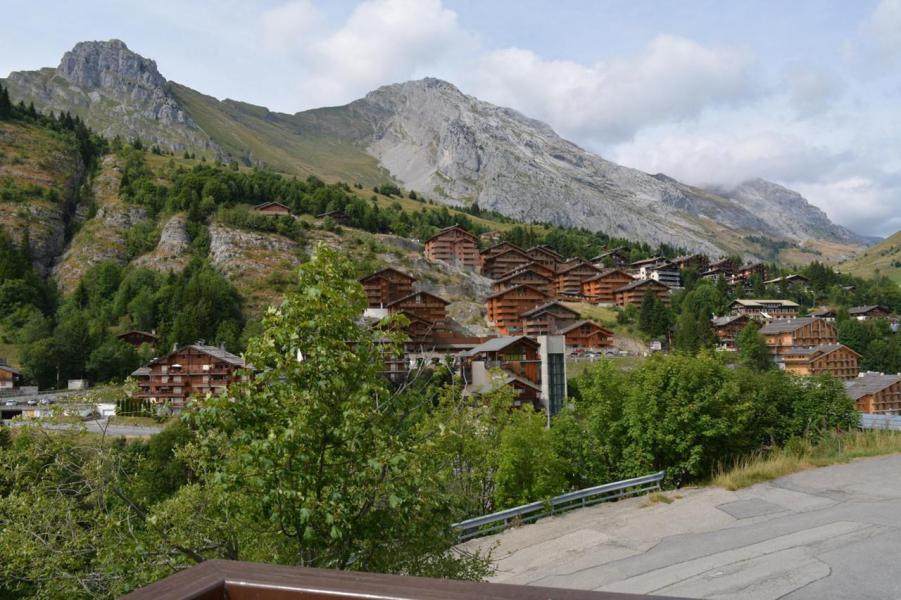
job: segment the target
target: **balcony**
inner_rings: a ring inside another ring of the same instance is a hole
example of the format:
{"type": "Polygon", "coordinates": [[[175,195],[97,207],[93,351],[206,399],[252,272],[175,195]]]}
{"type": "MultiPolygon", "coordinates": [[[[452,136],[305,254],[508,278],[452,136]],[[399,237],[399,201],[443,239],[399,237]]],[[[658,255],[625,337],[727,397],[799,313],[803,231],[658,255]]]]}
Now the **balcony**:
{"type": "Polygon", "coordinates": [[[219,560],[211,560],[123,596],[122,600],[322,600],[337,598],[351,600],[635,600],[649,596],[540,587],[470,582],[319,569],[301,568],[219,560]]]}

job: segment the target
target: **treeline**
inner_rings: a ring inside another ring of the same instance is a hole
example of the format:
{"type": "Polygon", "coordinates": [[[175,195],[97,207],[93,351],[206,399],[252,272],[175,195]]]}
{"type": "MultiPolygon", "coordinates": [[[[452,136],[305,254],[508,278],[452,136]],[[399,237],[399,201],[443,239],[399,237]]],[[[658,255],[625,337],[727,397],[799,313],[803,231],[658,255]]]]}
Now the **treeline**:
{"type": "Polygon", "coordinates": [[[26,106],[21,100],[18,104],[12,104],[7,89],[0,84],[0,120],[16,120],[39,125],[61,134],[70,136],[85,166],[89,169],[93,166],[99,156],[105,152],[108,146],[106,139],[90,130],[77,115],[73,116],[68,111],[57,115],[52,112],[47,115],[38,112],[32,103],[26,106]]]}
{"type": "Polygon", "coordinates": [[[166,351],[173,346],[204,340],[211,344],[224,344],[227,349],[237,352],[243,348],[244,319],[239,295],[230,283],[204,260],[195,258],[183,272],[165,275],[149,269],[120,267],[115,261],[102,262],[88,270],[75,290],[52,312],[41,311],[38,306],[21,301],[13,303],[12,317],[7,320],[5,330],[8,341],[21,345],[21,360],[24,371],[32,383],[44,388],[65,386],[67,380],[85,378],[98,382],[123,379],[153,355],[166,351]],[[118,339],[115,335],[131,329],[155,331],[160,339],[156,351],[146,347],[138,349],[118,339]]]}
{"type": "Polygon", "coordinates": [[[548,245],[565,258],[576,257],[588,260],[602,253],[607,249],[620,248],[631,262],[655,256],[673,258],[687,252],[683,249],[664,244],[653,247],[647,243],[612,237],[600,231],[592,231],[580,228],[566,228],[547,223],[530,225],[517,225],[502,233],[502,239],[524,248],[540,245],[548,245]]]}

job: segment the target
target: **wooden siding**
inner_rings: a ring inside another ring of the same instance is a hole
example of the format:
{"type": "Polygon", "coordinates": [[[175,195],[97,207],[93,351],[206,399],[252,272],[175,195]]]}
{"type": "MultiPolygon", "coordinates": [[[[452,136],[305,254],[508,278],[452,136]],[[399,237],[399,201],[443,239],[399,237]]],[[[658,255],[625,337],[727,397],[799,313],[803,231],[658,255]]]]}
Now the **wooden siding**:
{"type": "Polygon", "coordinates": [[[386,268],[361,279],[367,298],[367,303],[370,308],[376,308],[383,307],[390,303],[413,293],[414,278],[398,270],[391,268],[386,268]]]}
{"type": "Polygon", "coordinates": [[[445,319],[446,315],[446,311],[447,301],[432,294],[425,292],[416,292],[414,293],[389,303],[386,307],[390,313],[408,312],[422,319],[431,323],[445,319]]]}
{"type": "Polygon", "coordinates": [[[524,252],[517,249],[511,249],[501,253],[491,256],[485,260],[482,266],[482,274],[487,277],[494,279],[498,279],[507,274],[523,267],[534,261],[524,252]]]}
{"type": "Polygon", "coordinates": [[[602,272],[586,280],[583,280],[581,284],[582,291],[581,292],[588,302],[596,304],[599,303],[616,303],[615,290],[620,288],[635,280],[633,277],[624,271],[617,269],[602,271],[602,272]]]}
{"type": "Polygon", "coordinates": [[[426,241],[424,252],[427,259],[435,261],[442,261],[476,269],[479,263],[479,252],[476,237],[460,227],[451,227],[445,229],[426,241]]]}
{"type": "Polygon", "coordinates": [[[518,286],[488,297],[487,302],[488,321],[498,329],[502,335],[516,335],[521,333],[522,328],[521,315],[526,312],[548,301],[548,296],[540,291],[527,286],[518,286]]]}

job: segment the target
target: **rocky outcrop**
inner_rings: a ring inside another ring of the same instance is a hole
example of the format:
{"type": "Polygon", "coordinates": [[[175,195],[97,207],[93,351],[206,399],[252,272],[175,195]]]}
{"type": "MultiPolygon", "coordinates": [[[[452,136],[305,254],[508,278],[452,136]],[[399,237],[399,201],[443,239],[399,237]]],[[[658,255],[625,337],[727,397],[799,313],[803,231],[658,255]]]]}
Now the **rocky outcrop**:
{"type": "Polygon", "coordinates": [[[127,261],[126,235],[130,228],[147,220],[147,213],[143,207],[126,204],[117,194],[121,177],[119,159],[113,155],[107,155],[103,160],[99,171],[92,183],[92,193],[96,214],[81,225],[53,270],[53,275],[63,293],[69,293],[75,288],[82,277],[91,267],[109,259],[124,265],[127,261]]]}
{"type": "Polygon", "coordinates": [[[168,220],[161,230],[159,242],[154,250],[135,259],[132,264],[138,267],[150,268],[162,272],[178,272],[185,268],[190,260],[191,246],[187,230],[187,222],[184,215],[175,215],[168,220]]]}
{"type": "Polygon", "coordinates": [[[94,129],[109,137],[119,135],[127,139],[138,137],[145,142],[180,151],[185,147],[218,150],[209,138],[193,121],[170,92],[168,82],[159,72],[155,62],[133,52],[120,40],[81,42],[65,54],[56,69],[45,68],[38,71],[11,72],[5,83],[13,99],[33,102],[38,109],[47,112],[69,111],[80,116],[94,129]]]}
{"type": "Polygon", "coordinates": [[[810,203],[799,193],[775,183],[756,178],[732,187],[711,188],[714,192],[739,204],[746,210],[763,218],[774,233],[803,242],[812,239],[849,244],[868,244],[871,240],[833,223],[823,211],[810,203]]]}

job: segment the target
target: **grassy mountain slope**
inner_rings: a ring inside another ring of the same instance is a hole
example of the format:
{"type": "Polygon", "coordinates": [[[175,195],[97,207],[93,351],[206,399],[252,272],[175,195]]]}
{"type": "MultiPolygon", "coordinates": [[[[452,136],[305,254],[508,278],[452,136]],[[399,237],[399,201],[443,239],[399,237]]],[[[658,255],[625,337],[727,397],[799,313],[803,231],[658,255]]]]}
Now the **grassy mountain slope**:
{"type": "Polygon", "coordinates": [[[878,272],[891,278],[901,285],[901,230],[853,258],[838,265],[838,270],[858,276],[870,276],[878,272]]]}
{"type": "Polygon", "coordinates": [[[354,134],[361,137],[362,133],[356,130],[361,124],[353,122],[341,109],[324,109],[293,115],[271,112],[267,108],[230,100],[221,101],[175,83],[170,83],[170,90],[199,126],[212,140],[233,157],[247,164],[261,162],[276,170],[302,176],[315,175],[330,181],[338,180],[361,183],[370,186],[392,180],[376,160],[352,141],[354,134]],[[341,131],[346,135],[336,136],[335,131],[341,131]]]}

